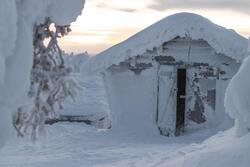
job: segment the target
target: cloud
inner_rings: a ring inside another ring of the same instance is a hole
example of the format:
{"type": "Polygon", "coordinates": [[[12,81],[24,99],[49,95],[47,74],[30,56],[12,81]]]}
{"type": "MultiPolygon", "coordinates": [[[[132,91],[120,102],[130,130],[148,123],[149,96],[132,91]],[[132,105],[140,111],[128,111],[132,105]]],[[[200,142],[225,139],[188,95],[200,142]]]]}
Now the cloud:
{"type": "Polygon", "coordinates": [[[127,12],[132,13],[137,12],[137,9],[136,8],[128,7],[122,7],[121,5],[121,7],[117,5],[113,5],[115,4],[111,2],[101,2],[98,0],[94,0],[94,3],[93,3],[95,7],[104,9],[115,10],[123,12],[127,12]]]}
{"type": "Polygon", "coordinates": [[[156,1],[146,7],[154,10],[158,10],[163,11],[161,10],[180,9],[223,9],[232,10],[237,12],[249,14],[250,16],[250,0],[153,0],[156,1]]]}
{"type": "Polygon", "coordinates": [[[103,4],[97,4],[99,5],[95,5],[97,6],[95,7],[102,8],[113,10],[118,10],[119,11],[132,13],[137,12],[137,9],[129,8],[116,7],[111,5],[103,4]]]}

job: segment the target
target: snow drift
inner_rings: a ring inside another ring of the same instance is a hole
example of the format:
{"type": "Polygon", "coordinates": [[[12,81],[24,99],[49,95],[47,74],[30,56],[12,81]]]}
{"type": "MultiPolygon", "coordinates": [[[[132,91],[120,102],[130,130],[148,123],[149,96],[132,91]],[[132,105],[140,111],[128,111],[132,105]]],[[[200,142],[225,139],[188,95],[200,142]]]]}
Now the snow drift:
{"type": "Polygon", "coordinates": [[[9,131],[6,126],[10,126],[10,111],[14,110],[18,106],[27,100],[26,95],[29,84],[30,72],[32,64],[33,48],[33,28],[34,24],[42,23],[46,17],[51,17],[53,21],[59,25],[69,24],[76,20],[77,16],[81,14],[82,9],[84,5],[85,0],[42,0],[2,0],[0,8],[0,80],[0,89],[1,93],[0,100],[1,105],[0,110],[0,146],[4,140],[2,136],[6,136],[6,132],[9,131]]]}

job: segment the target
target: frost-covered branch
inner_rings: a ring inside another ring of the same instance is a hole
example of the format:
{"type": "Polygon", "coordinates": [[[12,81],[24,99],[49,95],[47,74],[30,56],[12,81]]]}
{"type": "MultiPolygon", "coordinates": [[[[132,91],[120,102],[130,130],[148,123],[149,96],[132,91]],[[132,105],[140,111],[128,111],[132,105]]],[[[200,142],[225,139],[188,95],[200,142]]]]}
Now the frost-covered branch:
{"type": "Polygon", "coordinates": [[[18,133],[19,136],[24,136],[25,133],[30,133],[33,141],[37,139],[38,134],[42,132],[45,121],[47,118],[56,117],[56,111],[62,108],[62,103],[70,96],[73,100],[76,95],[77,84],[70,76],[71,69],[65,66],[64,61],[61,50],[58,44],[58,39],[68,34],[71,30],[69,25],[63,26],[59,26],[54,23],[48,17],[43,24],[35,25],[34,28],[34,37],[33,41],[34,49],[34,53],[33,64],[31,72],[31,80],[30,89],[27,95],[34,101],[30,109],[24,107],[20,107],[15,115],[13,120],[13,124],[18,133]]]}

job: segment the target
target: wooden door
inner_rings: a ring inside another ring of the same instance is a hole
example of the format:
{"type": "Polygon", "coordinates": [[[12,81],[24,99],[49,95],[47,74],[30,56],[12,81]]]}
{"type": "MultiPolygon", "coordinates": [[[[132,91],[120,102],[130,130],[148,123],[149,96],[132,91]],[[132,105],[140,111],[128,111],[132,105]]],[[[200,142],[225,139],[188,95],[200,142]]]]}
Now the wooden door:
{"type": "Polygon", "coordinates": [[[175,136],[176,116],[176,74],[175,70],[173,66],[163,65],[161,65],[159,69],[158,76],[158,86],[157,101],[156,118],[156,122],[159,128],[160,132],[160,134],[167,136],[175,136]]]}
{"type": "Polygon", "coordinates": [[[177,97],[176,110],[176,128],[175,135],[177,136],[181,135],[179,134],[184,131],[185,117],[186,99],[186,78],[187,72],[186,74],[186,69],[177,69],[177,94],[176,99],[177,97]]]}

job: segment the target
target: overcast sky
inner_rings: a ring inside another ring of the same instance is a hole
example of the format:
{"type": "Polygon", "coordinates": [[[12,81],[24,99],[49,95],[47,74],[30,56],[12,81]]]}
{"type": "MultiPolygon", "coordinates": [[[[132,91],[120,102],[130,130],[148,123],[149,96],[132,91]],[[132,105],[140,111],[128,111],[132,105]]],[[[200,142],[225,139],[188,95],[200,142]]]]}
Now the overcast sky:
{"type": "Polygon", "coordinates": [[[190,12],[199,14],[222,26],[236,30],[239,33],[246,37],[250,36],[250,0],[86,0],[85,8],[84,8],[82,16],[79,17],[76,22],[72,24],[72,31],[70,35],[64,38],[61,42],[62,47],[68,52],[72,51],[75,52],[82,52],[87,51],[91,54],[94,55],[126,39],[137,32],[165,17],[178,12],[190,12]]]}

